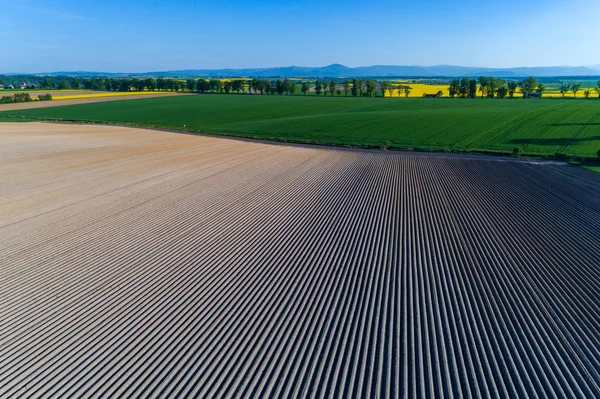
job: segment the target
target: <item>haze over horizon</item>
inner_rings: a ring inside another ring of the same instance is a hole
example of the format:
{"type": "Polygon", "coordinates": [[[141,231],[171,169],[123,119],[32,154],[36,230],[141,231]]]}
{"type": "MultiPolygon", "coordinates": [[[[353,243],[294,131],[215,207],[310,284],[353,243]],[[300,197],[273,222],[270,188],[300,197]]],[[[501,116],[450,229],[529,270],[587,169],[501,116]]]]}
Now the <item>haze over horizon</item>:
{"type": "Polygon", "coordinates": [[[494,68],[599,65],[600,57],[595,49],[600,35],[594,32],[595,20],[600,13],[600,2],[593,0],[492,0],[483,4],[476,0],[428,0],[417,3],[376,0],[367,3],[353,0],[349,1],[284,0],[259,4],[250,0],[202,1],[183,0],[174,5],[162,0],[141,2],[108,0],[100,3],[89,0],[58,0],[52,3],[38,0],[0,1],[5,17],[0,27],[0,37],[4,38],[4,59],[0,66],[0,73],[20,72],[27,73],[66,71],[137,72],[194,69],[236,69],[280,67],[289,65],[317,67],[338,63],[350,67],[377,65],[451,65],[494,68]]]}

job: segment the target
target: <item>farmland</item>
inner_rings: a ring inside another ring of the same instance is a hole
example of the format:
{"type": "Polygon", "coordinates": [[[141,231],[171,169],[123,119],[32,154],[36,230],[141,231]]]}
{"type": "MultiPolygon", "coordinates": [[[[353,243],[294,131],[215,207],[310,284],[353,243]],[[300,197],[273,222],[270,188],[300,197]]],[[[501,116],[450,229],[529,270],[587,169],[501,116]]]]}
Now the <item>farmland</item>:
{"type": "Polygon", "coordinates": [[[13,95],[19,93],[29,93],[31,97],[35,99],[39,94],[51,94],[54,100],[66,100],[92,98],[110,97],[129,96],[145,96],[149,95],[151,96],[177,94],[173,92],[139,91],[117,92],[102,91],[82,90],[18,90],[19,91],[11,90],[0,91],[0,96],[7,95],[13,95]]]}
{"type": "MultiPolygon", "coordinates": [[[[53,101],[38,101],[4,104],[0,104],[0,112],[5,111],[57,107],[69,105],[87,104],[94,103],[139,99],[142,94],[133,92],[102,92],[98,93],[90,92],[86,92],[78,94],[74,94],[74,92],[60,93],[61,95],[55,96],[52,91],[48,93],[53,95],[53,101]]],[[[144,98],[156,98],[168,96],[172,96],[185,95],[185,93],[155,92],[144,92],[144,98]]]]}
{"type": "MultiPolygon", "coordinates": [[[[600,234],[600,175],[562,163],[508,158],[386,152],[276,144],[118,127],[3,122],[0,126],[0,287],[0,397],[321,397],[599,397],[600,346],[595,338],[600,330],[600,234]]],[[[75,112],[88,116],[99,110],[94,103],[75,112]]],[[[246,118],[251,124],[253,114],[235,110],[246,118]]],[[[150,108],[157,100],[143,100],[150,108]]]]}
{"type": "Polygon", "coordinates": [[[211,95],[188,95],[190,96],[135,100],[119,103],[110,102],[18,111],[0,112],[0,121],[16,117],[20,120],[57,120],[125,124],[231,135],[281,141],[383,148],[453,151],[484,151],[510,154],[518,147],[527,155],[552,156],[557,153],[566,153],[589,158],[595,157],[600,145],[600,120],[599,103],[595,100],[522,100],[415,99],[319,98],[312,96],[211,95]]]}

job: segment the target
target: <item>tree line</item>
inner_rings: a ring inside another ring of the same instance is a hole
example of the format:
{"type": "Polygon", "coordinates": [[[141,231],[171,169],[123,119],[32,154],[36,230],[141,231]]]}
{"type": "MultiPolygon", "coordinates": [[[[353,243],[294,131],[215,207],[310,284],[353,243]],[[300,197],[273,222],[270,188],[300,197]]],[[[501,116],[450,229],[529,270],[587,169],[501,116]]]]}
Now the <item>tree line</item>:
{"type": "MultiPolygon", "coordinates": [[[[2,96],[0,99],[0,104],[17,103],[28,102],[35,101],[31,98],[30,93],[24,92],[22,93],[16,93],[11,96],[2,96]]],[[[37,96],[37,100],[42,101],[47,101],[52,100],[52,94],[41,94],[37,96]]]]}
{"type": "Polygon", "coordinates": [[[518,88],[520,88],[524,98],[531,98],[535,92],[540,96],[547,89],[544,85],[538,82],[537,78],[532,76],[520,81],[508,80],[498,78],[482,76],[476,79],[466,78],[460,79],[456,78],[450,81],[448,92],[450,97],[471,98],[476,98],[480,92],[481,98],[504,98],[508,97],[513,98],[518,88]]]}
{"type": "MultiPolygon", "coordinates": [[[[448,89],[450,97],[471,98],[476,98],[480,92],[481,98],[514,98],[517,89],[520,89],[523,98],[542,97],[547,88],[543,83],[539,82],[537,78],[532,76],[520,81],[511,80],[507,80],[500,78],[482,76],[476,79],[466,78],[459,79],[457,78],[451,80],[448,89]]],[[[563,98],[571,91],[575,98],[577,94],[581,89],[581,83],[577,82],[562,82],[559,90],[563,98]]],[[[584,90],[585,97],[589,98],[592,92],[590,87],[584,90]]],[[[595,89],[600,99],[600,81],[598,81],[595,89]]]]}
{"type": "MultiPolygon", "coordinates": [[[[212,79],[196,79],[152,78],[104,77],[84,78],[61,76],[36,76],[27,81],[22,75],[20,82],[26,82],[26,89],[73,90],[83,89],[97,91],[170,91],[177,92],[270,94],[288,95],[300,92],[305,95],[313,91],[317,96],[324,95],[336,96],[372,97],[380,92],[382,97],[392,96],[395,91],[401,96],[409,97],[413,89],[407,84],[395,84],[387,80],[379,81],[372,79],[318,79],[312,82],[297,82],[291,79],[234,79],[230,80],[212,79]]],[[[449,81],[448,91],[449,97],[472,98],[480,97],[485,98],[512,98],[519,92],[524,98],[541,97],[547,89],[546,85],[533,76],[519,81],[482,76],[478,78],[456,78],[449,81]]],[[[560,83],[559,90],[564,98],[571,93],[575,96],[582,90],[585,97],[589,98],[596,90],[600,99],[600,81],[592,88],[583,88],[580,82],[564,82],[560,83]]],[[[14,83],[19,77],[0,77],[0,84],[14,83]]],[[[428,94],[427,97],[440,97],[444,94],[440,91],[436,94],[428,94]]]]}

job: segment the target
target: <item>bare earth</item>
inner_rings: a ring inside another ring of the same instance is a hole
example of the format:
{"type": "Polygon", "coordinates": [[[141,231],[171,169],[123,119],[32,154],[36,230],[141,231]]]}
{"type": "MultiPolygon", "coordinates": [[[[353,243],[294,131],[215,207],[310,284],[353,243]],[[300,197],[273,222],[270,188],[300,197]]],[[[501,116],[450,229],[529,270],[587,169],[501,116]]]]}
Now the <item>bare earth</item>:
{"type": "Polygon", "coordinates": [[[486,158],[311,148],[116,127],[9,123],[0,125],[0,398],[80,397],[448,397],[600,397],[600,175],[563,164],[486,158]]]}
{"type": "Polygon", "coordinates": [[[185,93],[163,93],[165,94],[130,95],[124,96],[102,97],[78,99],[43,101],[35,101],[23,103],[5,104],[0,104],[0,111],[21,110],[26,109],[41,108],[92,103],[112,101],[130,100],[134,99],[151,98],[182,95],[190,95],[185,93]]]}

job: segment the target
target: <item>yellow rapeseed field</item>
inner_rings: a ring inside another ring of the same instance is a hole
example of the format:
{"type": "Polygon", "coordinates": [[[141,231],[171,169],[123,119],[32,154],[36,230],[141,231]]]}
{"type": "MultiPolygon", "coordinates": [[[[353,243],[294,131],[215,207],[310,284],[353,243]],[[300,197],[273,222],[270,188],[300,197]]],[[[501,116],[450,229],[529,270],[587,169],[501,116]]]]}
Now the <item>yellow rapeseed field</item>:
{"type": "MultiPolygon", "coordinates": [[[[437,94],[437,92],[441,90],[443,94],[443,98],[448,96],[448,85],[438,84],[423,84],[421,83],[413,84],[407,81],[394,81],[392,85],[401,85],[408,86],[412,88],[412,90],[409,97],[423,97],[424,94],[437,94]]],[[[398,91],[393,89],[392,97],[398,97],[398,91]]],[[[389,92],[386,92],[386,97],[389,96],[389,92]]],[[[402,93],[401,97],[404,97],[404,93],[402,93]]]]}
{"type": "MultiPolygon", "coordinates": [[[[412,90],[409,96],[410,98],[421,97],[425,94],[436,94],[440,89],[442,92],[444,97],[448,97],[449,93],[448,89],[450,85],[444,84],[426,84],[418,83],[414,84],[407,81],[392,81],[392,85],[405,85],[411,87],[412,90]]],[[[561,98],[562,94],[556,90],[547,90],[543,93],[543,97],[554,98],[561,98]]],[[[583,86],[577,93],[577,98],[584,98],[585,94],[584,93],[588,88],[583,86]]],[[[593,88],[589,88],[591,92],[590,98],[598,98],[598,92],[593,88]]],[[[515,97],[520,97],[523,95],[519,87],[515,93],[515,97]]],[[[565,98],[573,98],[573,94],[570,90],[565,96],[565,98]]],[[[393,89],[392,97],[398,97],[398,91],[393,89]]],[[[479,85],[477,95],[481,97],[481,92],[479,92],[479,85]]],[[[390,95],[386,92],[386,97],[390,95]]],[[[402,93],[402,97],[404,97],[404,93],[402,93]]]]}

